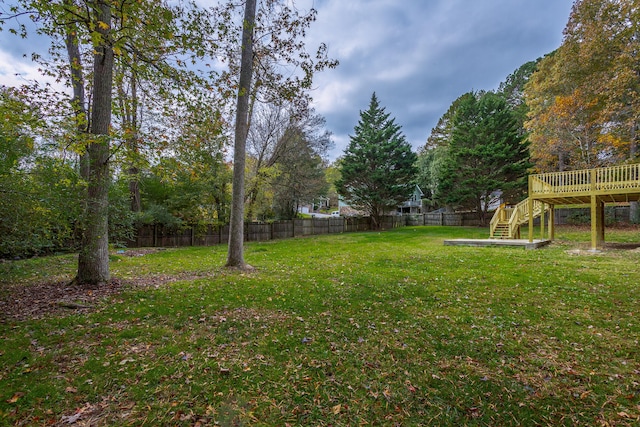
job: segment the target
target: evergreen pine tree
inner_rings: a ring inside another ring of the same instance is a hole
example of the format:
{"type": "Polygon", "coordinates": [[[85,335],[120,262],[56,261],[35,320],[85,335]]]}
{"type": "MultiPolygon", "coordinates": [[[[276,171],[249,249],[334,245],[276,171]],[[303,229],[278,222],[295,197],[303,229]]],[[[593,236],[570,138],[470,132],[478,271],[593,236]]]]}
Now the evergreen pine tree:
{"type": "Polygon", "coordinates": [[[498,190],[502,191],[502,197],[508,200],[518,200],[526,190],[527,171],[530,167],[528,146],[520,130],[518,117],[509,107],[503,96],[490,92],[485,93],[470,93],[463,96],[454,116],[452,134],[448,147],[448,152],[439,170],[438,188],[436,196],[441,203],[455,207],[477,211],[482,225],[486,224],[488,209],[498,190]]]}
{"type": "Polygon", "coordinates": [[[414,189],[416,170],[416,155],[402,133],[401,128],[379,103],[374,92],[368,110],[360,112],[360,120],[354,129],[355,133],[351,138],[340,165],[341,178],[336,182],[336,187],[340,195],[353,206],[370,214],[373,228],[379,228],[381,216],[386,212],[395,208],[410,197],[414,189]]]}

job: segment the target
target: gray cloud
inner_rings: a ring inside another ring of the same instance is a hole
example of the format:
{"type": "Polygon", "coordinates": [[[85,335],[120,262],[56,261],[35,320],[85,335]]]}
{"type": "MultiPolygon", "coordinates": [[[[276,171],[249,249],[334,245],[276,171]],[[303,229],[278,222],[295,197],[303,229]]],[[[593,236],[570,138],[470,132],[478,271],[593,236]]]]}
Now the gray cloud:
{"type": "Polygon", "coordinates": [[[404,133],[415,149],[424,144],[431,130],[456,98],[471,90],[493,90],[512,72],[526,62],[537,58],[559,47],[562,40],[562,31],[569,17],[572,0],[414,0],[401,1],[387,0],[316,0],[314,5],[318,11],[318,18],[309,34],[308,46],[323,42],[328,44],[331,56],[340,60],[340,66],[316,76],[314,96],[317,111],[326,117],[329,129],[334,133],[336,144],[333,156],[341,155],[359,117],[359,111],[367,108],[371,94],[375,91],[381,103],[403,128],[404,133]]]}

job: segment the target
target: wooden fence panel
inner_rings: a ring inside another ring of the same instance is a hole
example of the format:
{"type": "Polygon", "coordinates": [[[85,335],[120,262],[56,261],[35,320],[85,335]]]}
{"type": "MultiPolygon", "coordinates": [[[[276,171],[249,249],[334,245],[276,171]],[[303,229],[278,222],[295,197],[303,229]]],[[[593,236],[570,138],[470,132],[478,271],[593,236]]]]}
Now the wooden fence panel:
{"type": "Polygon", "coordinates": [[[301,231],[300,229],[301,234],[299,235],[306,236],[313,235],[314,226],[313,221],[315,220],[311,219],[302,219],[301,222],[301,231]]]}
{"type": "Polygon", "coordinates": [[[341,217],[339,218],[330,218],[328,219],[329,225],[329,233],[343,233],[345,228],[345,219],[341,217]]]}
{"type": "Polygon", "coordinates": [[[314,218],[312,219],[313,229],[313,235],[317,235],[328,234],[329,232],[329,218],[314,218]]]}
{"type": "Polygon", "coordinates": [[[425,219],[424,215],[408,215],[404,217],[406,221],[406,225],[409,226],[419,226],[424,225],[425,219]]]}
{"type": "Polygon", "coordinates": [[[290,238],[294,237],[294,221],[276,221],[271,224],[272,228],[272,233],[273,239],[279,239],[290,238]]]}
{"type": "Polygon", "coordinates": [[[265,223],[249,223],[245,224],[246,234],[246,241],[267,241],[272,239],[271,232],[271,224],[265,223]]]}
{"type": "Polygon", "coordinates": [[[367,217],[351,217],[349,218],[345,218],[344,232],[352,232],[367,231],[370,229],[369,218],[367,217]]]}

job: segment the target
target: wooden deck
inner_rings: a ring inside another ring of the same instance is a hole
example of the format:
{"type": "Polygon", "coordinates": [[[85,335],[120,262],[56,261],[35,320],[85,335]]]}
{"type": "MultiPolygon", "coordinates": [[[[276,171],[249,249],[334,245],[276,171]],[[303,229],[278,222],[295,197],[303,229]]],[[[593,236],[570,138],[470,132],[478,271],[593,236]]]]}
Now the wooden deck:
{"type": "Polygon", "coordinates": [[[640,163],[602,168],[540,174],[529,176],[529,198],[554,205],[590,204],[593,196],[605,203],[619,203],[635,201],[640,201],[640,163]]]}
{"type": "MultiPolygon", "coordinates": [[[[545,216],[548,211],[548,234],[550,239],[554,239],[554,217],[553,213],[555,205],[589,205],[591,209],[591,219],[592,249],[596,250],[604,244],[604,208],[606,203],[627,203],[640,201],[640,164],[630,164],[603,168],[539,174],[529,176],[529,197],[514,207],[500,206],[491,221],[490,236],[495,239],[512,239],[520,237],[520,227],[528,222],[529,227],[529,242],[533,242],[533,218],[541,217],[541,224],[545,224],[545,216]]],[[[541,227],[543,241],[546,227],[541,227]]]]}

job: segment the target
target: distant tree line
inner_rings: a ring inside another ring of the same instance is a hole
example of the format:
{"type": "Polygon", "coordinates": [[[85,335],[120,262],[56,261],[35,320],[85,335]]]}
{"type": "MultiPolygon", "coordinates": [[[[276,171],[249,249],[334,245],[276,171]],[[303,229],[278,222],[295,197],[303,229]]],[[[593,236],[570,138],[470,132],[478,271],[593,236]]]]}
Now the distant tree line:
{"type": "MultiPolygon", "coordinates": [[[[459,97],[441,118],[418,155],[418,183],[426,194],[427,206],[433,209],[446,206],[451,208],[475,210],[483,223],[487,220],[486,208],[497,195],[507,202],[517,202],[526,197],[526,177],[528,173],[572,170],[638,162],[638,151],[640,108],[640,36],[640,11],[635,2],[622,2],[606,0],[579,0],[574,3],[564,34],[564,41],[557,50],[535,61],[526,63],[509,76],[495,92],[470,92],[459,97]]],[[[636,203],[631,203],[630,221],[640,220],[636,203]]]]}

